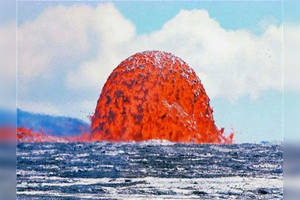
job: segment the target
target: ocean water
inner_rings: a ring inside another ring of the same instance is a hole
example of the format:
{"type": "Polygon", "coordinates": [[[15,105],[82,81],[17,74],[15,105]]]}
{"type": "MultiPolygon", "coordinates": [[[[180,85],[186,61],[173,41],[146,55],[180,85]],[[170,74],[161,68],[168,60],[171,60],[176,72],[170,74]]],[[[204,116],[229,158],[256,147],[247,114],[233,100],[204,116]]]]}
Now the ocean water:
{"type": "Polygon", "coordinates": [[[283,199],[283,150],[282,145],[268,144],[236,144],[232,145],[184,144],[154,141],[138,143],[109,143],[105,142],[93,143],[21,143],[17,145],[17,199],[129,199],[283,199]]]}

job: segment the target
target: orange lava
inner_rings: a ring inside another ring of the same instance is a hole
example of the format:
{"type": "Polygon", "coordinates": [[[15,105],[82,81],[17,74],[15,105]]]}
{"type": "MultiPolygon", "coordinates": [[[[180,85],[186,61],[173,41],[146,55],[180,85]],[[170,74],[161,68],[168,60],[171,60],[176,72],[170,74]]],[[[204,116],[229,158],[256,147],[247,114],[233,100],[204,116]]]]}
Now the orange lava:
{"type": "Polygon", "coordinates": [[[90,140],[95,141],[110,141],[114,142],[123,141],[142,141],[154,139],[167,140],[175,142],[198,143],[232,143],[233,139],[233,132],[228,138],[223,135],[224,129],[218,129],[214,122],[213,115],[213,111],[209,103],[209,99],[200,80],[192,69],[181,59],[169,53],[157,51],[145,51],[134,55],[121,62],[110,75],[101,92],[94,115],[92,119],[90,140]]]}
{"type": "MultiPolygon", "coordinates": [[[[182,60],[169,53],[157,51],[145,51],[134,55],[128,58],[119,64],[110,75],[103,88],[97,103],[95,112],[91,119],[91,133],[84,132],[79,136],[54,136],[44,131],[34,131],[30,129],[22,127],[17,128],[17,133],[16,138],[18,142],[87,142],[102,141],[121,142],[153,140],[153,139],[164,140],[168,140],[173,142],[231,144],[233,141],[233,132],[227,137],[223,136],[224,128],[218,129],[214,122],[213,115],[213,111],[209,103],[209,99],[200,80],[192,69],[182,60]]],[[[0,140],[16,129],[0,129],[0,140]]]]}
{"type": "Polygon", "coordinates": [[[19,142],[39,143],[40,142],[87,142],[91,141],[90,136],[90,134],[86,132],[82,132],[80,136],[54,136],[43,131],[34,131],[31,129],[24,128],[22,127],[18,127],[17,130],[16,140],[19,142]]]}

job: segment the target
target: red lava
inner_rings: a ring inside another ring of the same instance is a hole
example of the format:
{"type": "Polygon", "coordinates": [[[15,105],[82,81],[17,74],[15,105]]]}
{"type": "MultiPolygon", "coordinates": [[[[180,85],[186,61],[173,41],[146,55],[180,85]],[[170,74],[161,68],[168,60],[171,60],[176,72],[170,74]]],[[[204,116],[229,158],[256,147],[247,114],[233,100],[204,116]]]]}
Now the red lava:
{"type": "Polygon", "coordinates": [[[84,132],[80,136],[74,137],[64,137],[52,136],[43,132],[37,132],[21,127],[17,129],[17,140],[20,142],[86,142],[99,141],[122,142],[154,140],[166,140],[174,142],[195,143],[205,143],[228,144],[232,144],[234,134],[232,133],[227,137],[223,136],[224,128],[218,129],[215,124],[213,116],[213,111],[209,103],[210,101],[200,80],[195,73],[184,61],[170,53],[155,51],[146,51],[137,53],[121,62],[111,73],[102,90],[96,106],[95,112],[91,119],[91,133],[84,132]]]}
{"type": "Polygon", "coordinates": [[[218,129],[214,122],[213,115],[213,111],[209,103],[209,99],[200,80],[195,73],[184,61],[170,53],[155,51],[145,51],[134,55],[121,62],[110,75],[103,88],[97,104],[94,116],[92,117],[91,134],[91,139],[98,141],[110,141],[114,142],[123,141],[142,141],[154,139],[167,140],[174,142],[199,143],[232,143],[233,139],[233,132],[228,138],[223,135],[224,129],[218,129]]]}
{"type": "Polygon", "coordinates": [[[29,129],[21,127],[22,128],[17,128],[17,135],[16,137],[17,141],[22,142],[27,142],[31,143],[38,142],[36,143],[43,142],[87,142],[91,141],[90,138],[90,134],[86,132],[82,132],[81,135],[77,136],[54,136],[43,131],[34,131],[31,129],[29,129]]]}

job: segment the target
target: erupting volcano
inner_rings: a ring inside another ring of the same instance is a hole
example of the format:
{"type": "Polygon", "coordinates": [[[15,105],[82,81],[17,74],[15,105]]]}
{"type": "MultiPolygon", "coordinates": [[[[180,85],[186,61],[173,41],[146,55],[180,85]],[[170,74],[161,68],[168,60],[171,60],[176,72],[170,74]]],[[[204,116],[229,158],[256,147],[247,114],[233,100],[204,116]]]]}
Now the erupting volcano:
{"type": "Polygon", "coordinates": [[[154,139],[165,140],[176,142],[199,143],[232,143],[233,133],[227,138],[223,135],[224,128],[218,129],[214,122],[213,115],[213,111],[209,103],[209,99],[200,80],[192,69],[181,59],[169,53],[157,51],[145,51],[134,55],[121,62],[110,75],[101,92],[94,115],[92,116],[91,133],[91,141],[110,141],[114,142],[123,141],[142,141],[154,139]]]}

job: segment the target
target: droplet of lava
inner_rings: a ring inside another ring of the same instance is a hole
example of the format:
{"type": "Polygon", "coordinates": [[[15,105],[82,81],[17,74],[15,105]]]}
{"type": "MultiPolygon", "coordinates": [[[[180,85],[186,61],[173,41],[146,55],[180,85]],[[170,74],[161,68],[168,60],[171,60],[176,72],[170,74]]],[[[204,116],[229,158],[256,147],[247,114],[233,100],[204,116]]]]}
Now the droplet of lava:
{"type": "Polygon", "coordinates": [[[92,117],[91,132],[91,140],[96,141],[142,141],[154,139],[165,140],[176,142],[199,143],[232,143],[233,133],[227,138],[223,135],[224,129],[218,129],[214,122],[213,115],[213,111],[208,101],[210,101],[200,80],[195,73],[184,61],[170,53],[155,51],[145,51],[134,55],[121,62],[110,75],[103,88],[97,103],[95,112],[92,117]]]}

